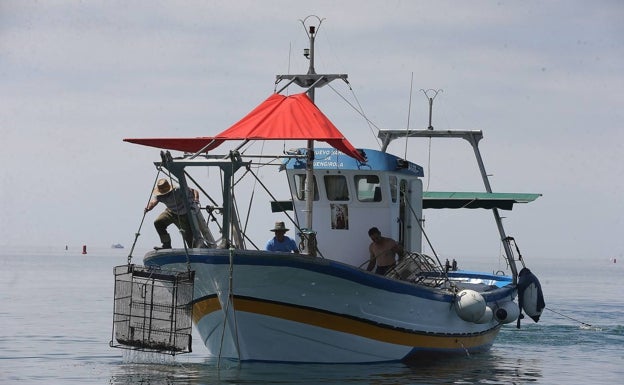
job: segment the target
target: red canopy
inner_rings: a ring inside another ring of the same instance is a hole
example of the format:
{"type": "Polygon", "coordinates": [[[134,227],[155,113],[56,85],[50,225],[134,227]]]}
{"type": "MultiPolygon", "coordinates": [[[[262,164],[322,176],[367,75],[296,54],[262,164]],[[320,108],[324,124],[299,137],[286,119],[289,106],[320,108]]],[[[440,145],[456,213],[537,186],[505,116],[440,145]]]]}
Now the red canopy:
{"type": "Polygon", "coordinates": [[[164,149],[175,150],[194,153],[199,151],[207,145],[207,144],[212,143],[205,151],[211,150],[219,145],[223,141],[216,141],[211,137],[197,137],[195,138],[127,138],[123,140],[132,143],[164,149]]]}
{"type": "Polygon", "coordinates": [[[325,115],[316,107],[305,93],[288,96],[273,94],[241,120],[226,130],[213,137],[181,138],[124,139],[124,141],[162,148],[191,152],[197,152],[208,144],[212,143],[206,150],[213,149],[226,140],[291,140],[295,139],[324,141],[341,152],[361,161],[366,159],[350,143],[325,115]]]}

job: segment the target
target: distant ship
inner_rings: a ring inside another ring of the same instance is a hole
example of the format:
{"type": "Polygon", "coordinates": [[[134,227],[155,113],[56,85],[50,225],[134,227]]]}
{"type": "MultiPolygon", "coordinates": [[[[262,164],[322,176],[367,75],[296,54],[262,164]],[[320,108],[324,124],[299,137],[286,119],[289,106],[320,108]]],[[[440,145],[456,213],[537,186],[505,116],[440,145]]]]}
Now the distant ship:
{"type": "Polygon", "coordinates": [[[118,243],[116,244],[112,244],[111,248],[119,249],[123,249],[124,247],[124,246],[118,243]]]}

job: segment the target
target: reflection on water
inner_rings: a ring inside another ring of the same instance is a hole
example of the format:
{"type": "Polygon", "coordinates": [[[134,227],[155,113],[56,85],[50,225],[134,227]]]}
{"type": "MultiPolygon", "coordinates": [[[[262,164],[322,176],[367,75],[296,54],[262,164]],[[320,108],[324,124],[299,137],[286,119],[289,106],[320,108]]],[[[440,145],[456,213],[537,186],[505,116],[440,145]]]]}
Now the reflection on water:
{"type": "Polygon", "coordinates": [[[408,364],[398,363],[313,365],[309,364],[245,363],[240,365],[232,361],[221,361],[220,365],[211,360],[186,364],[171,362],[166,364],[160,363],[125,363],[116,367],[110,381],[111,384],[283,384],[342,384],[347,383],[388,384],[501,384],[537,382],[541,377],[541,362],[537,359],[529,359],[507,358],[495,352],[490,352],[471,356],[441,359],[423,359],[408,364]]]}
{"type": "Polygon", "coordinates": [[[599,263],[572,265],[569,261],[559,269],[541,269],[549,273],[540,274],[548,306],[570,317],[562,317],[547,311],[537,325],[525,319],[520,330],[513,325],[504,325],[490,353],[439,360],[429,357],[407,364],[397,363],[350,365],[300,365],[253,363],[238,364],[230,361],[205,360],[207,352],[198,336],[192,353],[172,357],[159,355],[144,357],[111,348],[113,284],[112,268],[127,257],[122,253],[112,256],[91,253],[87,255],[5,254],[0,252],[0,384],[63,384],[67,383],[96,384],[443,384],[619,384],[624,376],[622,349],[624,345],[624,304],[621,292],[624,280],[621,268],[605,267],[599,263]],[[569,318],[580,320],[593,327],[587,327],[569,318]]]}

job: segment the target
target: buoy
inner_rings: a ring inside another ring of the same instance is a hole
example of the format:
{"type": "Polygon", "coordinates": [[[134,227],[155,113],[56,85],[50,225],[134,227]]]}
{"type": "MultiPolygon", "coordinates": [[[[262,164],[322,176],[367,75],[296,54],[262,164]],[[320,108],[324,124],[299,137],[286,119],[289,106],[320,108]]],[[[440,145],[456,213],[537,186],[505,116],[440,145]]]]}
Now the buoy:
{"type": "Polygon", "coordinates": [[[485,324],[491,322],[494,316],[492,308],[488,306],[486,306],[485,309],[483,316],[474,323],[481,324],[485,324]]]}
{"type": "Polygon", "coordinates": [[[88,246],[84,245],[83,246],[82,254],[87,254],[87,247],[88,246]]]}
{"type": "Polygon", "coordinates": [[[520,314],[520,310],[518,305],[512,301],[507,301],[498,305],[494,314],[498,322],[505,324],[510,323],[514,321],[518,318],[520,314]]]}
{"type": "Polygon", "coordinates": [[[542,312],[545,307],[545,303],[540,282],[534,274],[527,268],[523,268],[519,273],[518,288],[518,298],[519,304],[522,309],[534,322],[538,322],[542,312]]]}
{"type": "Polygon", "coordinates": [[[471,290],[462,290],[457,294],[456,311],[459,317],[463,320],[469,322],[476,322],[481,319],[486,311],[486,304],[484,299],[478,292],[471,290]]]}

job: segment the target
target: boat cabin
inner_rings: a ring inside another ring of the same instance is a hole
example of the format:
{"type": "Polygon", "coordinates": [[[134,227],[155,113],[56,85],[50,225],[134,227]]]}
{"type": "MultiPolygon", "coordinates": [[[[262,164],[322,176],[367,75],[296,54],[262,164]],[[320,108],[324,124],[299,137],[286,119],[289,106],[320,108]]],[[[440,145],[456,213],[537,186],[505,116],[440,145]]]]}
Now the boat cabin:
{"type": "MultiPolygon", "coordinates": [[[[319,255],[331,259],[357,266],[367,263],[370,240],[368,230],[372,227],[377,227],[384,236],[394,238],[408,251],[421,252],[421,233],[419,224],[415,222],[422,218],[422,182],[423,170],[421,166],[387,153],[375,150],[366,150],[367,162],[361,162],[333,148],[315,148],[313,169],[314,175],[314,192],[312,230],[316,233],[319,255]]],[[[295,214],[299,224],[304,223],[307,215],[305,189],[306,175],[305,158],[295,158],[284,161],[295,214]]],[[[298,150],[305,153],[306,149],[298,150]]]]}

